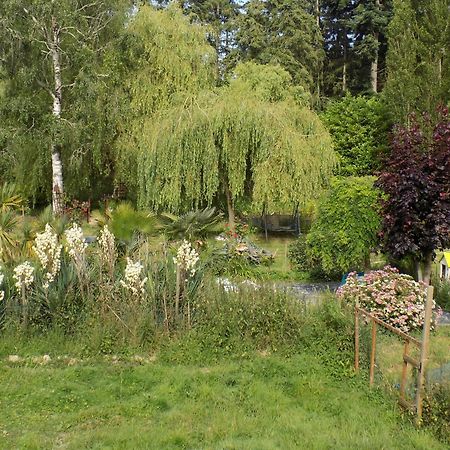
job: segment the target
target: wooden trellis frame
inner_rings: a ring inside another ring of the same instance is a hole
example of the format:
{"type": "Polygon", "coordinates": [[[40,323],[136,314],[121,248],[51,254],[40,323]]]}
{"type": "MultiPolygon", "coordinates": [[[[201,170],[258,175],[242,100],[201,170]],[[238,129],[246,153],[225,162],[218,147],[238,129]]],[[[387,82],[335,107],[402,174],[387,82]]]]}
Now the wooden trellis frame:
{"type": "Polygon", "coordinates": [[[433,302],[433,286],[427,287],[427,296],[423,329],[421,341],[403,332],[374,316],[356,304],[355,309],[354,317],[355,323],[355,359],[354,363],[355,371],[359,371],[359,316],[363,315],[369,319],[372,325],[369,382],[371,387],[374,382],[377,325],[382,326],[400,337],[404,340],[402,375],[400,387],[400,397],[398,401],[400,405],[416,414],[416,422],[419,426],[422,416],[422,406],[424,393],[425,375],[426,366],[428,358],[431,321],[433,302]],[[417,369],[416,388],[416,395],[414,404],[410,403],[405,397],[406,384],[408,369],[408,364],[417,369]],[[408,354],[411,344],[414,345],[420,349],[420,360],[418,361],[408,354]]]}

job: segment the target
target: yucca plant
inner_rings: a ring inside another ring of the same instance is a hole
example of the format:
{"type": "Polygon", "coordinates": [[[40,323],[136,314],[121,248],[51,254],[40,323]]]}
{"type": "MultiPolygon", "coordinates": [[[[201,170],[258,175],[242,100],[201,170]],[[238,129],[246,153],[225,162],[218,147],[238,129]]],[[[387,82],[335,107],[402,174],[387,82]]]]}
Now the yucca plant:
{"type": "Polygon", "coordinates": [[[0,260],[6,260],[11,259],[17,247],[18,243],[15,234],[16,228],[18,221],[17,215],[13,211],[9,210],[4,211],[0,210],[0,260]]]}
{"type": "Polygon", "coordinates": [[[0,212],[4,212],[12,210],[17,210],[25,206],[26,202],[24,198],[20,193],[17,185],[13,183],[9,183],[5,182],[0,187],[0,212]]]}

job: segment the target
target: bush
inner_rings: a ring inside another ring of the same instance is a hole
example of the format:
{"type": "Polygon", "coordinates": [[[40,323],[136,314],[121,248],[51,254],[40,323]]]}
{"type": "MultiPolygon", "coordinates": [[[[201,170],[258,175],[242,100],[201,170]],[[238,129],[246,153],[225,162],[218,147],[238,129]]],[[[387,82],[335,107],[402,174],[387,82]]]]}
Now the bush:
{"type": "Polygon", "coordinates": [[[424,424],[431,427],[439,438],[445,443],[450,444],[450,381],[442,384],[434,384],[427,390],[423,405],[423,420],[424,424]]]}
{"type": "Polygon", "coordinates": [[[450,281],[437,279],[437,280],[433,282],[434,290],[434,295],[436,304],[446,311],[450,311],[450,281]]]}
{"type": "Polygon", "coordinates": [[[337,294],[339,298],[353,303],[355,302],[378,318],[405,332],[416,330],[423,326],[426,300],[425,284],[416,282],[411,276],[399,273],[397,269],[387,266],[382,270],[372,271],[364,275],[362,279],[352,272],[348,277],[345,285],[340,287],[337,294]]]}
{"type": "Polygon", "coordinates": [[[328,278],[329,274],[325,274],[319,261],[311,255],[311,252],[307,242],[307,235],[303,234],[297,240],[290,244],[288,252],[288,258],[293,269],[299,272],[307,272],[310,277],[314,279],[323,279],[328,278]]]}
{"type": "Polygon", "coordinates": [[[247,278],[253,278],[258,276],[258,267],[262,265],[268,266],[273,263],[274,259],[271,253],[258,246],[248,239],[235,234],[225,234],[223,238],[223,246],[218,249],[213,249],[209,266],[214,274],[224,276],[235,276],[247,278]]]}
{"type": "Polygon", "coordinates": [[[373,187],[374,179],[370,177],[350,177],[346,178],[335,178],[332,182],[330,189],[319,203],[317,219],[313,224],[310,232],[307,236],[307,252],[311,259],[320,263],[323,273],[334,276],[353,270],[358,271],[369,265],[371,251],[378,245],[378,235],[381,225],[381,219],[379,213],[379,191],[373,187]]]}

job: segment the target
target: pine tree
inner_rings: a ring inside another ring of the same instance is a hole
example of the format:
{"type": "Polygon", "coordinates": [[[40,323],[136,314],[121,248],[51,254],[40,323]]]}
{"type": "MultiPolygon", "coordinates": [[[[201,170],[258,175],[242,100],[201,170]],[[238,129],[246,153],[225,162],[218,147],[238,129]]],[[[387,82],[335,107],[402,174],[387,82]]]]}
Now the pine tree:
{"type": "Polygon", "coordinates": [[[316,91],[324,56],[322,39],[315,11],[310,2],[305,0],[250,0],[244,7],[245,13],[242,14],[238,23],[237,40],[240,57],[243,61],[252,60],[264,64],[279,64],[290,73],[295,83],[303,86],[312,92],[316,91]]]}
{"type": "Polygon", "coordinates": [[[389,48],[387,58],[388,79],[384,93],[394,121],[398,123],[407,124],[409,115],[414,112],[420,113],[426,111],[430,114],[434,114],[438,105],[447,103],[450,99],[450,70],[449,53],[450,31],[450,16],[448,12],[448,2],[444,0],[394,0],[394,16],[389,27],[389,48]]]}

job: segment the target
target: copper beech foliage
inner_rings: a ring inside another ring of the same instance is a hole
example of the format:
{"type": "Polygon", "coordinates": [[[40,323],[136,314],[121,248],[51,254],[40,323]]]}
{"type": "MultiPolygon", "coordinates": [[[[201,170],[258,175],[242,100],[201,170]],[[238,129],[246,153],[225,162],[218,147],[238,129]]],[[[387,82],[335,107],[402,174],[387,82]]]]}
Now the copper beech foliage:
{"type": "Polygon", "coordinates": [[[382,234],[385,250],[395,258],[411,256],[420,261],[431,261],[435,251],[450,246],[450,123],[447,108],[440,107],[436,124],[429,123],[431,119],[425,114],[420,122],[416,117],[411,117],[411,125],[407,127],[398,127],[394,129],[390,155],[385,162],[384,169],[380,175],[377,184],[388,196],[382,203],[383,215],[383,227],[382,234]]]}

